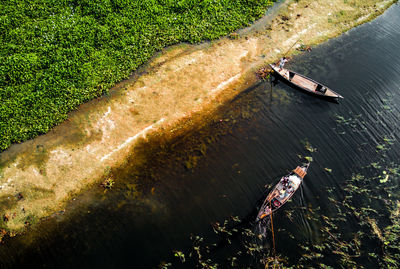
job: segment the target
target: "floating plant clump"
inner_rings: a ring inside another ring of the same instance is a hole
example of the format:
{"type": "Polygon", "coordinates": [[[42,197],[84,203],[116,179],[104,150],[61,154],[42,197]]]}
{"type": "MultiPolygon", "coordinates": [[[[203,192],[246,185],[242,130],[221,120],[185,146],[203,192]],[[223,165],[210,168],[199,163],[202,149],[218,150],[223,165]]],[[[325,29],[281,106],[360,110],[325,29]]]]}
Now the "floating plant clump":
{"type": "Polygon", "coordinates": [[[302,143],[307,151],[312,152],[310,153],[315,152],[317,151],[317,148],[314,148],[308,140],[304,140],[306,141],[302,141],[302,143]]]}
{"type": "MultiPolygon", "coordinates": [[[[366,126],[366,121],[362,120],[362,115],[360,114],[355,115],[352,117],[346,118],[340,115],[336,114],[334,115],[336,123],[343,128],[346,126],[346,127],[350,127],[353,133],[354,132],[365,131],[366,129],[365,124],[366,126]]],[[[338,131],[341,132],[343,131],[338,131]]]]}
{"type": "Polygon", "coordinates": [[[103,181],[101,185],[103,186],[103,188],[107,189],[111,189],[113,186],[115,182],[112,178],[107,178],[107,179],[103,181]]]}

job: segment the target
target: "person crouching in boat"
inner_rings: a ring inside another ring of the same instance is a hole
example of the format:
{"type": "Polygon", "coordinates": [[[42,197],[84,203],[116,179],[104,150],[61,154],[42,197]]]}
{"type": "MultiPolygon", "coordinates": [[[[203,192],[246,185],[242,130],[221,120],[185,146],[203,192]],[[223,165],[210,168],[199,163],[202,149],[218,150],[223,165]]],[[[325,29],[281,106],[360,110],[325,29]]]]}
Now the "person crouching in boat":
{"type": "Polygon", "coordinates": [[[282,185],[285,187],[283,188],[287,188],[289,182],[289,178],[286,176],[282,178],[282,185]]]}
{"type": "Polygon", "coordinates": [[[279,73],[281,71],[284,66],[287,61],[288,63],[288,59],[286,57],[282,57],[280,60],[279,67],[279,73]]]}

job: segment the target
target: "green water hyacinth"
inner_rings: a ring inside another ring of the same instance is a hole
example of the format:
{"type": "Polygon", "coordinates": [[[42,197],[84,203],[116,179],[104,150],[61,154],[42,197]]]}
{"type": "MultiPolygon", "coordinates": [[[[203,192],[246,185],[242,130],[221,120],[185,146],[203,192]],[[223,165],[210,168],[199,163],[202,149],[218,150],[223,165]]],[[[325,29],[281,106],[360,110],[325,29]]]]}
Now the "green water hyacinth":
{"type": "Polygon", "coordinates": [[[132,1],[124,0],[107,0],[99,1],[77,0],[12,0],[0,2],[0,91],[0,151],[4,150],[14,143],[18,143],[47,132],[54,126],[67,118],[67,113],[75,109],[81,104],[105,93],[116,83],[126,78],[141,65],[146,62],[158,51],[165,47],[182,42],[196,43],[225,36],[261,17],[274,0],[183,0],[179,1],[165,0],[132,1]]]}

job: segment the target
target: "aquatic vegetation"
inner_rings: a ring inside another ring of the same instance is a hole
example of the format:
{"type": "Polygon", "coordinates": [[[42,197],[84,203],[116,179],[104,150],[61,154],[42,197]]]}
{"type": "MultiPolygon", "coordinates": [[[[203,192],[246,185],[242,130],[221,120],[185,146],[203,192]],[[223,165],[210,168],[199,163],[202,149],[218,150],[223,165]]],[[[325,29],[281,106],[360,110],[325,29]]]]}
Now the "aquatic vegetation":
{"type": "Polygon", "coordinates": [[[235,222],[239,222],[237,223],[241,222],[241,221],[238,216],[231,216],[231,219],[235,222]]]}
{"type": "Polygon", "coordinates": [[[273,70],[269,67],[263,67],[259,69],[256,73],[257,77],[262,80],[265,81],[270,80],[271,78],[271,74],[273,74],[273,70]]]}
{"type": "Polygon", "coordinates": [[[189,156],[189,158],[185,163],[185,165],[186,169],[190,170],[194,168],[195,167],[196,167],[198,160],[201,157],[197,156],[189,156]]]}
{"type": "Polygon", "coordinates": [[[312,162],[313,160],[314,159],[310,156],[306,156],[304,157],[308,162],[312,162]]]}
{"type": "Polygon", "coordinates": [[[332,169],[328,168],[324,168],[324,170],[330,173],[332,172],[332,169]]]}
{"type": "Polygon", "coordinates": [[[385,145],[380,144],[376,146],[376,149],[380,151],[387,150],[387,147],[386,149],[385,145]]]}
{"type": "Polygon", "coordinates": [[[140,194],[139,190],[138,192],[138,188],[136,184],[137,183],[127,183],[126,186],[127,190],[124,194],[127,200],[128,199],[133,199],[133,200],[137,198],[140,194]]]}
{"type": "Polygon", "coordinates": [[[312,153],[317,151],[317,148],[312,147],[311,143],[307,140],[306,141],[302,141],[303,144],[306,150],[312,153]]]}
{"type": "Polygon", "coordinates": [[[390,149],[392,145],[394,145],[395,140],[390,138],[386,136],[383,137],[383,142],[377,145],[376,146],[376,152],[381,154],[384,153],[390,149]]]}
{"type": "Polygon", "coordinates": [[[187,260],[185,260],[185,255],[180,251],[174,251],[174,256],[179,258],[182,263],[183,263],[187,260]]]}
{"type": "Polygon", "coordinates": [[[350,123],[350,119],[346,119],[342,116],[335,114],[337,115],[334,115],[336,119],[336,122],[340,124],[343,124],[348,125],[350,123]]]}
{"type": "Polygon", "coordinates": [[[115,181],[111,178],[107,178],[107,179],[103,181],[101,185],[106,189],[111,189],[115,183],[115,181]]]}
{"type": "Polygon", "coordinates": [[[383,139],[384,141],[387,145],[393,145],[395,141],[395,139],[390,138],[386,136],[385,135],[383,139]]]}
{"type": "Polygon", "coordinates": [[[66,1],[54,3],[46,1],[30,1],[22,0],[16,5],[12,0],[1,3],[0,15],[2,19],[0,41],[3,46],[0,52],[0,116],[0,150],[4,150],[12,143],[17,143],[47,132],[55,125],[65,120],[68,112],[75,109],[82,103],[106,93],[116,83],[126,78],[141,65],[146,62],[158,51],[165,47],[182,42],[196,43],[206,40],[212,40],[229,34],[261,17],[272,4],[273,0],[251,1],[126,1],[104,1],[97,3],[81,1],[66,1]]]}
{"type": "Polygon", "coordinates": [[[337,114],[334,115],[338,128],[336,128],[337,132],[341,135],[345,135],[347,129],[348,131],[350,127],[350,131],[354,133],[366,131],[366,122],[362,119],[361,114],[353,115],[351,114],[353,113],[348,113],[352,116],[348,118],[346,118],[337,114]]]}
{"type": "Polygon", "coordinates": [[[389,173],[388,175],[386,171],[383,171],[383,175],[382,175],[378,178],[380,178],[380,180],[379,182],[381,183],[385,183],[387,182],[389,178],[389,173]]]}
{"type": "MultiPolygon", "coordinates": [[[[239,217],[235,216],[225,220],[221,224],[217,222],[211,225],[214,231],[218,236],[216,243],[206,242],[203,237],[196,235],[191,235],[192,247],[185,253],[182,251],[174,251],[173,253],[175,258],[186,257],[185,262],[192,268],[217,268],[234,267],[236,266],[240,268],[246,267],[246,263],[242,263],[250,257],[257,257],[262,264],[268,264],[272,262],[271,257],[265,256],[269,251],[261,241],[253,241],[257,236],[255,232],[247,225],[237,225],[242,222],[239,217]],[[232,246],[230,242],[233,240],[240,243],[239,249],[235,243],[235,252],[222,259],[219,250],[224,246],[232,246]]],[[[173,260],[170,264],[174,265],[173,260]]],[[[279,256],[279,260],[282,260],[279,256]]]]}
{"type": "MultiPolygon", "coordinates": [[[[370,178],[360,174],[353,175],[344,188],[348,193],[352,194],[363,195],[362,197],[350,195],[341,201],[334,199],[330,199],[340,210],[345,212],[346,219],[354,216],[359,219],[360,230],[363,227],[370,229],[372,235],[378,239],[383,244],[384,256],[369,252],[368,255],[375,258],[376,262],[389,267],[398,266],[400,259],[400,255],[387,247],[389,245],[395,249],[400,249],[400,242],[393,242],[394,238],[400,236],[398,213],[400,206],[398,201],[394,202],[390,202],[384,197],[389,197],[394,194],[398,196],[399,192],[382,194],[380,189],[373,187],[376,184],[373,178],[380,178],[380,183],[386,183],[391,181],[388,171],[393,170],[393,166],[397,167],[392,163],[376,177],[370,178]],[[384,212],[382,211],[396,213],[390,217],[392,224],[382,228],[376,218],[384,212]],[[386,202],[386,208],[373,208],[370,199],[386,202]],[[361,200],[368,204],[368,207],[359,206],[361,200]]],[[[355,257],[354,253],[350,255],[349,250],[344,247],[353,248],[353,252],[357,250],[355,254],[359,256],[367,250],[363,245],[365,241],[366,234],[359,230],[353,233],[354,235],[353,241],[342,241],[343,245],[342,249],[347,251],[337,251],[334,253],[342,256],[342,261],[348,265],[352,264],[351,259],[355,257]]],[[[329,220],[326,227],[322,230],[333,234],[330,230],[338,228],[331,224],[339,220],[337,217],[323,217],[325,221],[329,220]]]]}
{"type": "Polygon", "coordinates": [[[162,262],[159,266],[160,269],[166,269],[170,267],[171,265],[172,267],[172,263],[168,263],[162,262]]]}
{"type": "Polygon", "coordinates": [[[312,160],[314,159],[310,156],[304,156],[300,154],[297,154],[297,156],[300,160],[310,162],[314,161],[312,160]]]}
{"type": "Polygon", "coordinates": [[[382,168],[379,164],[378,162],[374,162],[369,165],[375,169],[381,169],[382,168]]]}

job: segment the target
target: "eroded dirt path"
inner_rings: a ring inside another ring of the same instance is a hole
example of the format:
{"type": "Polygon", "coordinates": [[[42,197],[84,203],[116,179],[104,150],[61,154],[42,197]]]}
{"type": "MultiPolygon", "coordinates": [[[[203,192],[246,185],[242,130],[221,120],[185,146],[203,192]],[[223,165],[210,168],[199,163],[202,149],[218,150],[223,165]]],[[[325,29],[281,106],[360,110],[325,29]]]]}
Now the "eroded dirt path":
{"type": "Polygon", "coordinates": [[[250,29],[240,30],[237,40],[226,38],[213,42],[196,46],[184,45],[175,46],[166,50],[152,60],[145,69],[146,73],[118,85],[112,90],[111,95],[87,103],[71,114],[68,120],[47,134],[21,144],[15,145],[0,155],[0,228],[13,232],[21,230],[24,226],[63,208],[70,197],[89,185],[100,182],[109,168],[121,166],[129,155],[134,154],[135,143],[146,140],[147,136],[154,132],[168,132],[171,136],[185,128],[191,128],[191,113],[211,114],[218,106],[231,99],[256,81],[255,72],[259,67],[276,60],[300,38],[304,44],[315,44],[340,34],[344,31],[376,16],[388,7],[393,1],[355,0],[345,4],[343,0],[319,1],[304,0],[297,2],[288,2],[282,5],[278,15],[274,14],[263,18],[250,29]]]}

